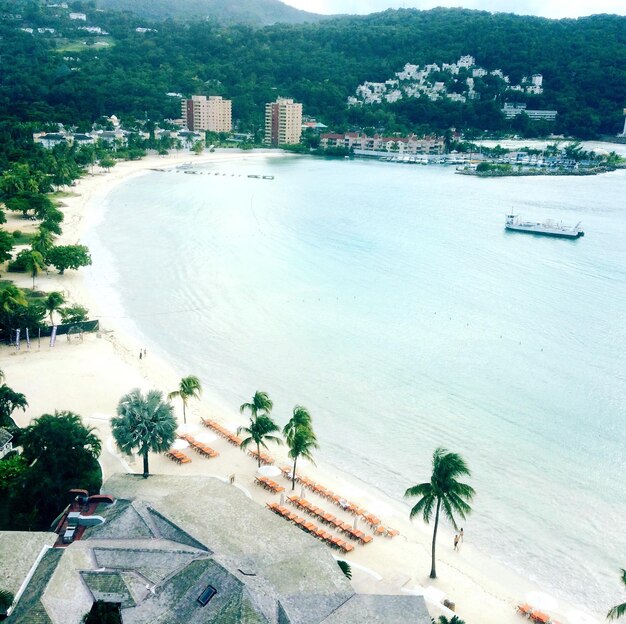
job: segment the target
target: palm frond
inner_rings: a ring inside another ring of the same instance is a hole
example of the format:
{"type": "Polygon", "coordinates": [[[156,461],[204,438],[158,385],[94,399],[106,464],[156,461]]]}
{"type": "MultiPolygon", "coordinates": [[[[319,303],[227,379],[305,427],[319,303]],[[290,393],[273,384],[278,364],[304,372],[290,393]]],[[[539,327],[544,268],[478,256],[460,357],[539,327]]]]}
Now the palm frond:
{"type": "Polygon", "coordinates": [[[621,603],[623,604],[617,605],[610,610],[607,615],[607,619],[612,620],[620,618],[626,615],[626,603],[621,603]]]}

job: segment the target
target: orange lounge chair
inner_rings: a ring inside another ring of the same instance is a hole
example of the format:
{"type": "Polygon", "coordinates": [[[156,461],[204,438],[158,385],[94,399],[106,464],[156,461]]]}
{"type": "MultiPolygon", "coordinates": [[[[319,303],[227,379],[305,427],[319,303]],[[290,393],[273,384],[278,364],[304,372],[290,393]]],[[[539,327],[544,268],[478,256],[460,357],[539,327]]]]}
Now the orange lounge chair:
{"type": "Polygon", "coordinates": [[[531,605],[525,603],[517,606],[516,609],[520,614],[527,616],[529,616],[533,609],[532,609],[531,605]]]}
{"type": "Polygon", "coordinates": [[[373,537],[369,535],[364,535],[360,540],[363,545],[364,545],[373,541],[373,537]]]}
{"type": "Polygon", "coordinates": [[[540,611],[536,610],[531,612],[530,617],[531,619],[539,624],[547,624],[550,620],[550,616],[540,611]]]}

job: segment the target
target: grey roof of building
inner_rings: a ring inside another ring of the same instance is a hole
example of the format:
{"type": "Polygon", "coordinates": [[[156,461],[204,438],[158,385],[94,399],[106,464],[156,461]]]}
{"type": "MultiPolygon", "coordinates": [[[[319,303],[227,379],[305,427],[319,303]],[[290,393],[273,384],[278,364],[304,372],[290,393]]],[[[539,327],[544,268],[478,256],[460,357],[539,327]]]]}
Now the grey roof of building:
{"type": "Polygon", "coordinates": [[[93,600],[102,599],[121,603],[124,624],[241,624],[355,624],[363,622],[394,624],[410,621],[414,624],[431,624],[422,596],[362,596],[355,593],[326,546],[260,507],[234,487],[210,477],[152,476],[147,480],[131,475],[115,475],[106,482],[102,490],[118,498],[115,504],[97,511],[106,519],[103,525],[87,528],[82,539],[63,549],[55,549],[46,553],[24,593],[10,622],[32,622],[36,624],[78,624],[93,600]],[[197,600],[210,584],[216,592],[205,606],[197,600]]]}
{"type": "Polygon", "coordinates": [[[53,623],[42,603],[42,599],[47,586],[63,554],[63,550],[51,548],[43,556],[30,581],[26,587],[17,605],[8,620],[12,624],[53,624],[53,623]]]}
{"type": "Polygon", "coordinates": [[[9,432],[9,431],[4,428],[0,428],[0,448],[4,447],[7,443],[11,441],[13,437],[9,432]]]}
{"type": "Polygon", "coordinates": [[[388,595],[372,595],[356,594],[321,622],[321,624],[361,624],[365,621],[369,624],[405,624],[409,622],[414,623],[429,623],[431,619],[423,599],[415,600],[416,596],[388,595]]]}
{"type": "Polygon", "coordinates": [[[53,533],[37,532],[3,531],[0,535],[0,588],[9,591],[16,595],[31,568],[44,547],[52,546],[56,540],[57,535],[53,533]]]}

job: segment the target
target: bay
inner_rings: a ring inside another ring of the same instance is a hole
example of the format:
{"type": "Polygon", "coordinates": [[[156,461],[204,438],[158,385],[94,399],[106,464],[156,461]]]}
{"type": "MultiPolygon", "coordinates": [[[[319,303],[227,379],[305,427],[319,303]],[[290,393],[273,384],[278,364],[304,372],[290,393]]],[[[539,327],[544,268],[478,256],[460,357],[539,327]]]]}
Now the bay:
{"type": "Polygon", "coordinates": [[[312,412],[321,448],[318,456],[400,500],[406,487],[428,479],[433,448],[439,445],[461,453],[471,467],[477,496],[465,532],[480,548],[556,593],[604,615],[616,594],[618,568],[626,566],[626,535],[622,529],[626,502],[626,171],[597,176],[484,179],[456,175],[452,168],[355,161],[254,157],[195,167],[199,174],[149,172],[114,189],[104,201],[102,220],[86,237],[95,259],[90,278],[109,315],[184,372],[198,374],[215,399],[232,411],[260,388],[274,398],[276,417],[284,424],[294,404],[304,404],[312,412]],[[504,232],[504,216],[510,209],[529,219],[553,218],[573,225],[581,220],[586,237],[571,241],[504,232]]]}

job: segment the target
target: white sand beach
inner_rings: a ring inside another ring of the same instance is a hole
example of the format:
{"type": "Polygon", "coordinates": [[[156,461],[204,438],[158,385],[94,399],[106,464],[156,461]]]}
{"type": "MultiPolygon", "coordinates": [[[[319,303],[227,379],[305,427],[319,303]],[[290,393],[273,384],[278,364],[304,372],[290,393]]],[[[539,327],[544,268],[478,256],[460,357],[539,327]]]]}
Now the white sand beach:
{"type": "MultiPolygon", "coordinates": [[[[431,614],[436,617],[444,610],[436,605],[442,595],[456,604],[456,613],[469,624],[504,624],[524,621],[515,611],[515,605],[524,602],[528,594],[542,589],[472,547],[471,527],[466,528],[465,542],[457,553],[453,548],[453,535],[440,527],[437,550],[439,579],[429,579],[431,528],[420,520],[408,521],[408,508],[365,484],[326,465],[303,465],[299,472],[354,501],[380,517],[384,525],[398,530],[400,535],[393,538],[377,537],[370,543],[343,557],[353,565],[353,583],[357,591],[375,593],[426,593],[431,614]]],[[[49,348],[49,339],[32,341],[30,351],[23,342],[20,351],[4,346],[0,347],[0,365],[11,387],[25,394],[29,403],[27,411],[13,414],[19,425],[24,426],[32,419],[55,410],[70,410],[82,415],[87,424],[96,428],[103,441],[101,461],[105,479],[115,472],[141,471],[141,460],[122,456],[116,451],[108,423],[121,396],[137,386],[143,389],[158,388],[166,393],[176,388],[181,377],[195,371],[173,369],[149,351],[146,358],[138,359],[139,350],[144,347],[132,336],[124,335],[108,317],[97,334],[84,335],[84,339],[59,337],[54,348],[49,348]]],[[[150,456],[151,472],[184,475],[212,475],[225,480],[234,473],[236,487],[262,505],[280,498],[255,485],[256,462],[247,455],[201,426],[200,418],[212,418],[232,430],[245,421],[234,404],[229,411],[218,412],[212,399],[210,380],[202,380],[205,394],[202,400],[193,402],[188,411],[188,430],[193,434],[206,433],[207,443],[221,454],[215,459],[206,459],[189,450],[192,463],[179,466],[163,456],[150,456]]],[[[86,176],[71,190],[74,195],[62,199],[65,221],[59,243],[74,244],[80,241],[86,229],[97,223],[99,200],[116,185],[150,168],[173,167],[183,162],[225,161],[229,159],[267,157],[269,152],[243,152],[228,150],[196,157],[186,152],[165,157],[150,156],[140,161],[118,163],[108,174],[102,171],[86,176]]],[[[63,291],[69,300],[86,305],[90,311],[90,318],[98,318],[101,303],[93,298],[87,286],[89,271],[68,271],[62,276],[53,271],[37,277],[37,289],[47,291],[63,291]]],[[[561,603],[549,613],[561,622],[580,622],[582,605],[561,603]]],[[[37,224],[9,215],[6,229],[34,230],[37,224]]],[[[316,504],[338,516],[344,513],[328,501],[307,493],[316,504]]],[[[285,448],[270,448],[278,466],[288,465],[285,448]]],[[[32,285],[30,276],[12,273],[7,276],[25,289],[32,285]]],[[[291,485],[281,477],[275,478],[290,494],[291,485]]],[[[182,424],[182,407],[176,401],[175,408],[182,424]]],[[[428,479],[428,475],[415,475],[415,482],[428,479]]],[[[271,512],[260,508],[260,517],[271,512]]],[[[346,523],[355,519],[345,513],[346,523]]],[[[258,388],[248,388],[250,397],[258,388]]],[[[295,493],[299,495],[302,487],[296,485],[295,493]]]]}

